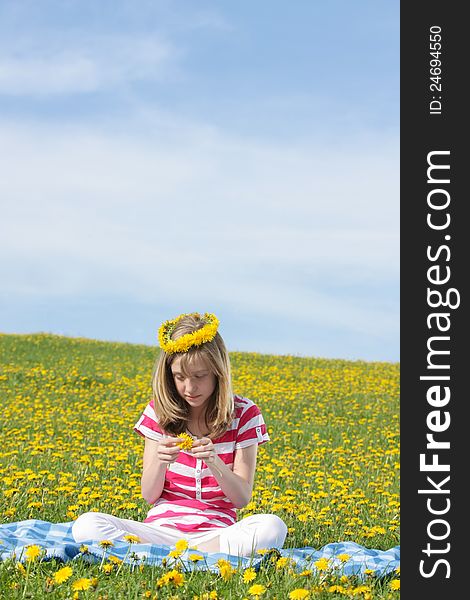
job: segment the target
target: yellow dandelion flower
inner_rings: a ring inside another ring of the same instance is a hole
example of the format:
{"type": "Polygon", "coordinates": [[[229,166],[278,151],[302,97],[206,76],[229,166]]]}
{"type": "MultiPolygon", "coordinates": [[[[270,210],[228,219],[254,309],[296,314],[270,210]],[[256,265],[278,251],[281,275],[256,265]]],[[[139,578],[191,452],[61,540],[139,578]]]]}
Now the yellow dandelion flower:
{"type": "Polygon", "coordinates": [[[304,576],[302,577],[307,577],[311,575],[312,575],[313,571],[309,569],[303,571],[298,574],[299,577],[304,576]]]}
{"type": "Polygon", "coordinates": [[[276,569],[280,570],[287,566],[289,564],[290,560],[288,557],[280,557],[276,562],[276,569]]]}
{"type": "Polygon", "coordinates": [[[122,537],[127,542],[131,544],[134,543],[140,543],[141,541],[141,540],[138,535],[129,534],[122,537]]]}
{"type": "Polygon", "coordinates": [[[361,595],[366,593],[370,592],[370,587],[366,585],[362,585],[358,586],[352,590],[352,594],[355,596],[361,595]]]}
{"type": "Polygon", "coordinates": [[[294,590],[289,593],[289,599],[292,600],[302,600],[309,597],[309,590],[300,588],[294,590]]]}
{"type": "Polygon", "coordinates": [[[329,587],[328,590],[329,593],[339,593],[341,594],[345,593],[345,589],[343,586],[335,584],[329,587]]]}
{"type": "Polygon", "coordinates": [[[218,568],[225,566],[230,566],[231,563],[228,560],[224,559],[219,559],[216,564],[218,568]]]}
{"type": "Polygon", "coordinates": [[[182,586],[184,583],[184,575],[174,568],[173,570],[167,573],[166,576],[166,582],[168,583],[172,583],[177,586],[182,586]]]}
{"type": "Polygon", "coordinates": [[[248,593],[252,596],[258,597],[266,592],[266,587],[263,585],[259,584],[255,584],[249,588],[248,593]]]}
{"type": "Polygon", "coordinates": [[[204,559],[204,558],[202,555],[193,553],[195,554],[189,554],[188,559],[192,562],[197,562],[204,559]]]}
{"type": "Polygon", "coordinates": [[[118,565],[122,563],[124,561],[118,557],[111,555],[108,557],[108,561],[116,565],[118,565]]]}
{"type": "Polygon", "coordinates": [[[192,448],[193,444],[194,441],[192,437],[186,433],[183,433],[179,434],[177,439],[180,441],[176,444],[183,450],[188,450],[192,448]]]}
{"type": "Polygon", "coordinates": [[[184,539],[180,539],[182,540],[178,540],[175,544],[175,549],[179,552],[181,553],[185,551],[189,546],[188,541],[184,539]]]}
{"type": "Polygon", "coordinates": [[[26,547],[25,554],[27,560],[31,562],[35,561],[41,553],[42,550],[40,546],[36,545],[30,545],[26,547]]]}
{"type": "Polygon", "coordinates": [[[351,557],[350,555],[346,554],[340,554],[336,557],[343,563],[348,561],[351,557]]]}
{"type": "Polygon", "coordinates": [[[84,591],[90,589],[92,586],[92,580],[88,578],[81,578],[72,583],[72,589],[75,591],[84,591]]]}
{"type": "Polygon", "coordinates": [[[114,543],[110,540],[102,540],[99,542],[99,546],[106,549],[114,546],[114,543]]]}
{"type": "Polygon", "coordinates": [[[167,584],[168,582],[168,574],[163,574],[157,581],[157,587],[161,587],[167,584]]]}
{"type": "Polygon", "coordinates": [[[70,578],[73,573],[73,569],[69,566],[65,566],[57,571],[53,576],[55,583],[60,584],[66,581],[70,578]]]}
{"type": "Polygon", "coordinates": [[[230,565],[232,564],[226,564],[228,565],[223,565],[219,566],[219,569],[221,577],[226,581],[228,581],[232,576],[235,572],[235,569],[230,565]]]}
{"type": "Polygon", "coordinates": [[[26,570],[24,566],[21,562],[18,562],[16,565],[17,570],[22,574],[26,574],[26,570]]]}
{"type": "Polygon", "coordinates": [[[329,566],[329,560],[325,558],[321,558],[314,563],[318,571],[324,571],[328,570],[329,566]]]}
{"type": "Polygon", "coordinates": [[[252,568],[251,567],[246,569],[243,575],[243,582],[245,583],[249,583],[255,579],[256,577],[256,571],[252,568]]]}
{"type": "Polygon", "coordinates": [[[111,563],[105,563],[101,568],[104,573],[108,575],[113,571],[114,565],[111,563]]]}
{"type": "Polygon", "coordinates": [[[372,526],[372,531],[373,531],[378,534],[385,534],[386,532],[385,528],[380,526],[374,526],[373,528],[372,526]]]}
{"type": "Polygon", "coordinates": [[[398,579],[395,579],[391,580],[389,585],[391,590],[396,591],[400,590],[400,580],[398,579]]]}

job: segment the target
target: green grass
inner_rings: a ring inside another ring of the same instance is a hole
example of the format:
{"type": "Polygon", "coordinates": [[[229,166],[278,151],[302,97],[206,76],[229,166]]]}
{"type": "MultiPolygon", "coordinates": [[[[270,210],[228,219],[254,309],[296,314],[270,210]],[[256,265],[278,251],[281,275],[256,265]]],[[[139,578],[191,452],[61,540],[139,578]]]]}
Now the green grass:
{"type": "MultiPolygon", "coordinates": [[[[253,501],[239,513],[241,517],[258,512],[278,514],[290,528],[285,547],[320,546],[332,542],[350,540],[371,548],[386,549],[399,544],[399,364],[268,355],[232,352],[234,391],[255,401],[263,412],[272,441],[260,447],[253,501]]],[[[150,398],[152,367],[158,351],[152,347],[37,334],[33,335],[0,335],[0,389],[2,408],[0,463],[1,492],[0,501],[1,521],[8,522],[34,518],[58,522],[70,521],[87,510],[98,510],[142,521],[149,507],[141,497],[139,487],[143,442],[131,429],[150,398]]],[[[390,579],[369,577],[364,590],[356,580],[342,581],[333,573],[297,575],[285,565],[268,564],[251,583],[243,583],[243,572],[236,572],[226,581],[218,574],[203,572],[185,573],[183,585],[157,585],[165,570],[158,567],[116,567],[108,574],[81,559],[70,563],[74,574],[61,585],[50,583],[54,573],[63,565],[38,560],[30,564],[27,578],[13,561],[0,562],[0,597],[19,598],[123,598],[204,598],[203,594],[217,593],[218,598],[253,598],[248,589],[255,583],[267,588],[259,598],[287,599],[293,589],[308,589],[310,598],[397,598],[399,592],[390,590],[390,579]],[[97,579],[90,590],[74,592],[71,584],[80,578],[97,579]],[[343,586],[332,592],[333,585],[343,586]]]]}

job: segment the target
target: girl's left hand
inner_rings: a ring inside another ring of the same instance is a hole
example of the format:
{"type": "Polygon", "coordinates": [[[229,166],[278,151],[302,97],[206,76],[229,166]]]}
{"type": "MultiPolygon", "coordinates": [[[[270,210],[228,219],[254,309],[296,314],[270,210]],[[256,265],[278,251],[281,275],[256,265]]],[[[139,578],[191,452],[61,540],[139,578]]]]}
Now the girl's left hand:
{"type": "Polygon", "coordinates": [[[217,456],[214,446],[211,439],[204,436],[203,438],[196,440],[193,444],[191,451],[194,456],[198,459],[204,460],[208,464],[213,464],[217,456]]]}

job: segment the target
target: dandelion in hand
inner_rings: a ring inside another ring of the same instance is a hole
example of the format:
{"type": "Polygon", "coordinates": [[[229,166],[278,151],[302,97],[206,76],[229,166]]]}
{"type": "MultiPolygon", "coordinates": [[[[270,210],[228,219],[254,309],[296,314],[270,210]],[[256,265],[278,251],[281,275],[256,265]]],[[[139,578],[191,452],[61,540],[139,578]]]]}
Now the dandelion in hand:
{"type": "Polygon", "coordinates": [[[185,433],[180,433],[182,434],[179,434],[177,439],[180,441],[176,444],[183,450],[188,450],[192,448],[193,444],[193,439],[189,434],[185,433]]]}

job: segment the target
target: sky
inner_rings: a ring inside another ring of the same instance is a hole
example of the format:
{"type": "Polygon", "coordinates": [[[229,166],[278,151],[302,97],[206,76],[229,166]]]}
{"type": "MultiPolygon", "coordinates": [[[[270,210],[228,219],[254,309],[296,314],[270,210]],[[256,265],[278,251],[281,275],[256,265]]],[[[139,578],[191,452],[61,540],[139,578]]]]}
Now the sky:
{"type": "Polygon", "coordinates": [[[368,361],[399,361],[399,1],[351,1],[209,0],[41,0],[0,0],[0,333],[48,333],[156,345],[160,322],[188,312],[213,312],[220,319],[220,330],[229,350],[368,361]]]}

